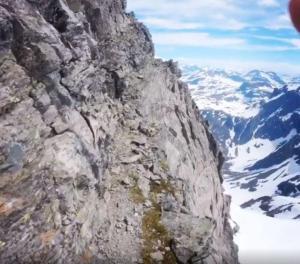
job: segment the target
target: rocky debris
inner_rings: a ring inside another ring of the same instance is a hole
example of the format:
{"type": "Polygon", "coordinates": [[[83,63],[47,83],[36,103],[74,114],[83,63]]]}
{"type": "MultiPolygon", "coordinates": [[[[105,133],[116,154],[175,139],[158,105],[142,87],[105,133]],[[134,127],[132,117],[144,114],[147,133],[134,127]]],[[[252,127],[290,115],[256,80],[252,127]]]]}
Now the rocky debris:
{"type": "Polygon", "coordinates": [[[237,263],[237,256],[232,237],[232,231],[228,223],[229,201],[223,194],[219,173],[220,157],[214,143],[208,135],[185,85],[177,79],[181,75],[175,63],[154,59],[154,51],[150,33],[133,15],[125,13],[126,1],[122,0],[0,0],[0,210],[0,263],[185,263],[189,262],[214,263],[237,263]]]}
{"type": "Polygon", "coordinates": [[[130,157],[125,157],[121,158],[121,163],[126,164],[134,163],[138,161],[142,158],[142,155],[138,154],[139,155],[128,156],[130,157]]]}
{"type": "Polygon", "coordinates": [[[163,261],[164,257],[162,253],[160,251],[156,251],[158,252],[152,253],[150,255],[153,261],[157,263],[158,261],[158,263],[162,261],[163,261]]]}
{"type": "MultiPolygon", "coordinates": [[[[198,218],[187,214],[173,213],[167,212],[163,214],[162,220],[163,222],[174,237],[171,244],[171,247],[180,263],[197,263],[197,261],[202,260],[206,258],[212,254],[211,249],[211,239],[210,235],[215,227],[215,224],[213,220],[208,218],[198,218]]],[[[222,259],[218,258],[215,262],[218,263],[222,263],[222,259]]]]}
{"type": "Polygon", "coordinates": [[[9,146],[8,151],[7,159],[6,163],[2,164],[0,167],[0,171],[4,171],[15,172],[21,169],[22,169],[23,165],[24,152],[20,144],[13,144],[9,146]]]}

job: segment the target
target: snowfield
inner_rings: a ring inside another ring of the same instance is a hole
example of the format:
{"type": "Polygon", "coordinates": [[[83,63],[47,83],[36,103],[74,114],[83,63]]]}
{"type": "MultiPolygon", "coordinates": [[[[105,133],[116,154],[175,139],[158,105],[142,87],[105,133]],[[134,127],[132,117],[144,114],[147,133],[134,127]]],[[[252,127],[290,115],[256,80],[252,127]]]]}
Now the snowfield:
{"type": "Polygon", "coordinates": [[[300,264],[300,229],[299,222],[294,220],[273,218],[260,214],[259,212],[242,209],[237,205],[233,203],[231,206],[231,216],[234,222],[238,222],[239,230],[235,235],[234,239],[239,248],[239,256],[241,264],[300,264]]]}

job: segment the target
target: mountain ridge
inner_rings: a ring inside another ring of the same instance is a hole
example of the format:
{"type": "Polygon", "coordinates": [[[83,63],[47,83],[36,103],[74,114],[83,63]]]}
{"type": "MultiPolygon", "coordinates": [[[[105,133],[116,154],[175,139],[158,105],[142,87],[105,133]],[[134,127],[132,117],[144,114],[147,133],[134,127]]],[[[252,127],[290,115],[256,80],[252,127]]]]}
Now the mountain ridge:
{"type": "Polygon", "coordinates": [[[236,247],[233,242],[233,233],[229,223],[230,198],[224,195],[221,180],[220,167],[222,163],[220,152],[192,100],[186,85],[179,80],[180,72],[175,62],[154,59],[154,49],[148,29],[131,14],[126,13],[126,0],[0,0],[0,189],[0,263],[144,263],[238,263],[236,247]]]}

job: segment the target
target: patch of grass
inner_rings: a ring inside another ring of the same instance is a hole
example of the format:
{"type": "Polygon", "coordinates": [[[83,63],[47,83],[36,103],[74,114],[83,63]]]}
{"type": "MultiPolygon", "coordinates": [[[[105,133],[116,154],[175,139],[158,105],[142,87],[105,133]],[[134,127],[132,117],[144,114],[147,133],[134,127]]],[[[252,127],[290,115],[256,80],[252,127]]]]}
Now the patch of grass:
{"type": "Polygon", "coordinates": [[[139,178],[138,174],[134,172],[130,172],[128,176],[129,176],[130,180],[131,178],[136,184],[139,178]]]}
{"type": "Polygon", "coordinates": [[[130,189],[130,197],[132,201],[136,204],[141,204],[145,202],[146,200],[146,199],[143,194],[142,190],[140,188],[137,183],[130,189]]]}
{"type": "Polygon", "coordinates": [[[160,162],[160,166],[163,172],[165,172],[165,173],[169,171],[170,167],[169,169],[169,166],[167,162],[167,160],[161,160],[160,162]]]}
{"type": "Polygon", "coordinates": [[[150,189],[151,193],[155,196],[155,199],[157,199],[157,194],[165,193],[169,193],[176,197],[176,191],[174,187],[171,183],[170,181],[162,180],[159,182],[151,182],[150,189]]]}
{"type": "Polygon", "coordinates": [[[170,250],[166,251],[166,247],[170,247],[171,239],[168,232],[165,227],[161,222],[161,211],[156,207],[147,211],[144,215],[142,225],[142,229],[144,242],[142,255],[144,264],[153,264],[154,262],[151,257],[151,253],[153,253],[159,250],[163,253],[164,258],[162,263],[169,264],[176,263],[176,259],[174,255],[170,250]]]}
{"type": "Polygon", "coordinates": [[[47,230],[49,231],[40,234],[40,240],[41,240],[43,245],[50,245],[53,241],[55,238],[57,234],[57,230],[51,229],[53,230],[47,230]]]}
{"type": "Polygon", "coordinates": [[[130,172],[128,176],[134,182],[134,186],[130,188],[130,197],[132,201],[136,204],[141,204],[145,202],[146,200],[141,189],[138,185],[138,181],[139,177],[135,172],[130,172]]]}
{"type": "Polygon", "coordinates": [[[166,248],[170,248],[171,238],[165,226],[161,222],[161,208],[158,202],[158,196],[159,194],[167,192],[175,195],[175,190],[169,181],[162,181],[158,183],[152,182],[150,188],[152,196],[151,199],[153,206],[154,207],[145,212],[142,221],[142,228],[143,240],[144,240],[142,256],[143,256],[143,264],[152,264],[155,262],[151,257],[151,253],[157,252],[158,250],[163,253],[164,258],[162,262],[164,264],[168,264],[177,263],[174,255],[171,250],[166,250],[166,248]]]}
{"type": "Polygon", "coordinates": [[[0,240],[0,248],[4,247],[6,244],[5,242],[0,240]]]}
{"type": "Polygon", "coordinates": [[[25,223],[29,222],[29,221],[31,218],[31,214],[30,213],[26,213],[21,219],[22,222],[25,223]]]}

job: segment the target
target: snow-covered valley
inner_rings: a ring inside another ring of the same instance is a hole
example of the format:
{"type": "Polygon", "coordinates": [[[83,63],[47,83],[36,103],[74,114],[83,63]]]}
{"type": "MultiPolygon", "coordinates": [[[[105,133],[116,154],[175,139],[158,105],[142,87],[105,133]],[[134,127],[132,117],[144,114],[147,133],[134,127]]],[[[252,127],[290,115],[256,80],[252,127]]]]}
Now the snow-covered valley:
{"type": "Polygon", "coordinates": [[[208,123],[212,132],[225,156],[225,163],[223,168],[224,186],[227,193],[232,196],[232,219],[238,224],[239,228],[235,238],[240,250],[241,263],[299,263],[300,255],[300,116],[300,78],[283,76],[272,72],[266,72],[255,70],[248,73],[239,73],[230,71],[202,68],[195,66],[183,66],[183,80],[188,83],[193,97],[203,117],[208,123]]]}
{"type": "Polygon", "coordinates": [[[298,264],[300,257],[300,230],[298,221],[287,219],[279,219],[273,218],[263,215],[256,211],[251,211],[243,209],[233,203],[231,207],[231,216],[239,225],[239,230],[235,237],[235,242],[239,248],[239,257],[241,264],[268,264],[266,263],[275,264],[298,264]]]}

